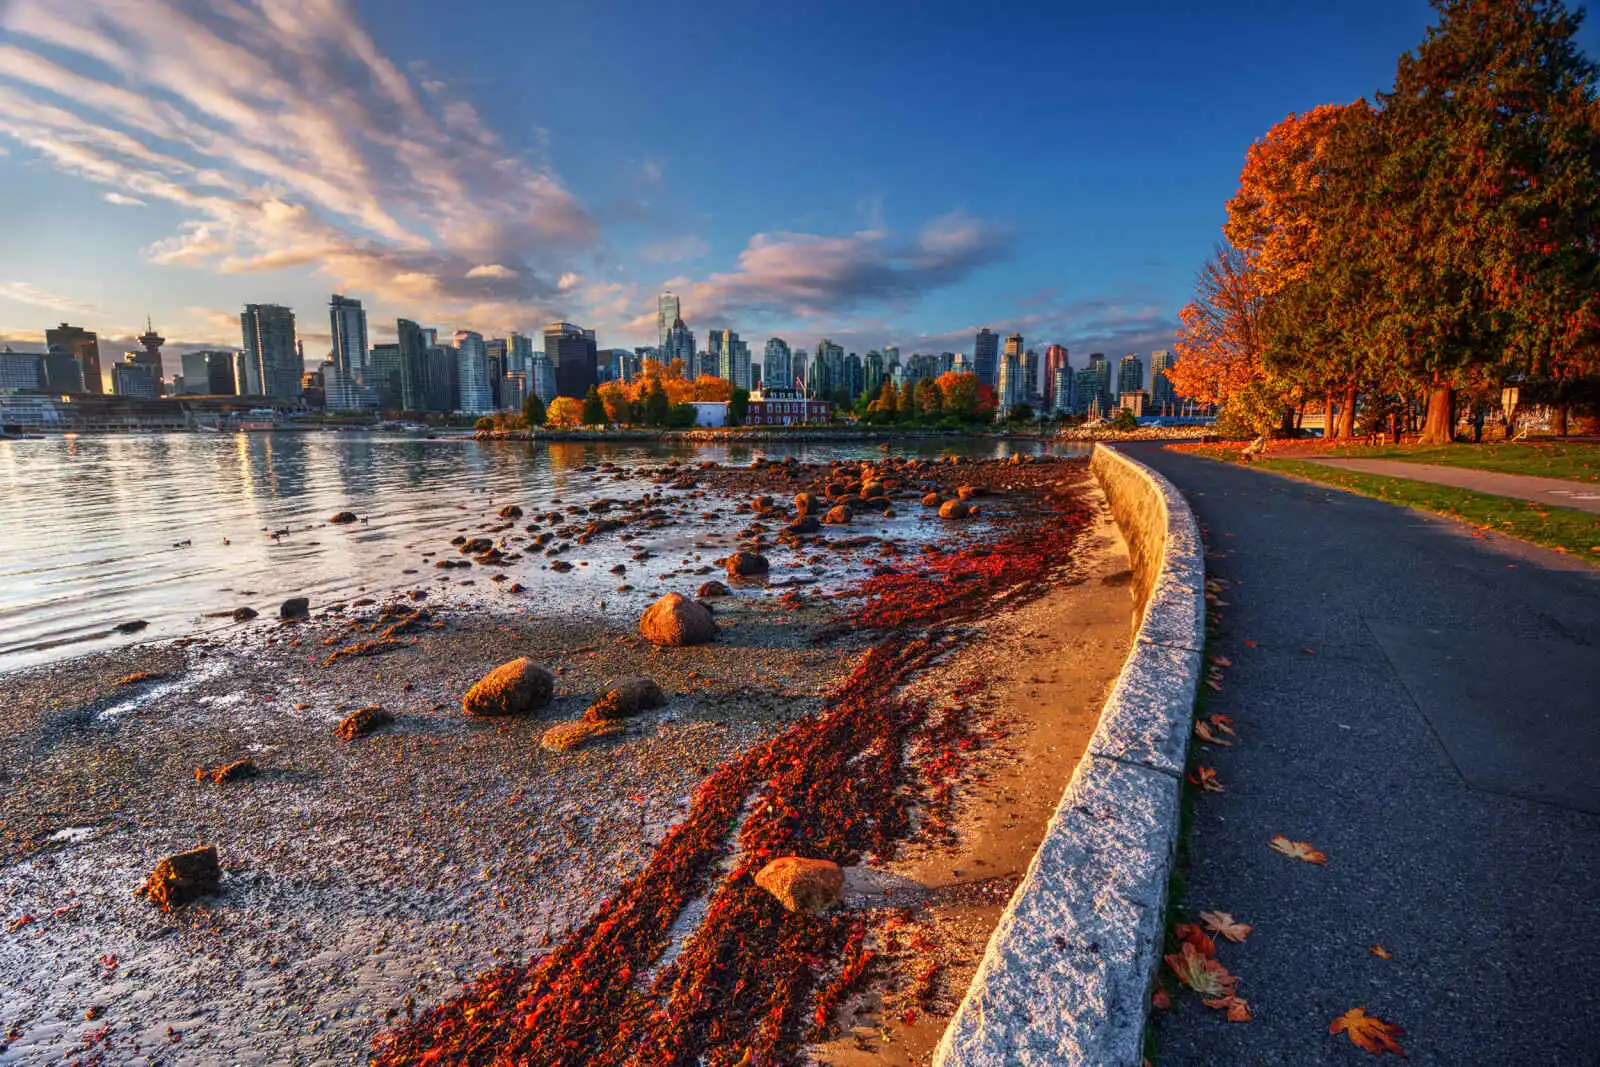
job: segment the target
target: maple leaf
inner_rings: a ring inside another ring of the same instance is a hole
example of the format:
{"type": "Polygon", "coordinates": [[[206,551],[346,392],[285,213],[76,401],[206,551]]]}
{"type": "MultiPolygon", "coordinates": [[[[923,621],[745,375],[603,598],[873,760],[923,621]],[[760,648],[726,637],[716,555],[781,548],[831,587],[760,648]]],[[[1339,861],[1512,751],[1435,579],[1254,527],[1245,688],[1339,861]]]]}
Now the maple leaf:
{"type": "Polygon", "coordinates": [[[1179,923],[1174,926],[1174,936],[1181,943],[1193,945],[1198,952],[1208,958],[1213,958],[1215,954],[1215,946],[1213,941],[1199,925],[1187,923],[1179,923]]]}
{"type": "Polygon", "coordinates": [[[1395,1038],[1404,1034],[1403,1028],[1366,1013],[1364,1007],[1356,1007],[1332,1021],[1329,1027],[1329,1034],[1345,1033],[1356,1046],[1376,1056],[1389,1052],[1404,1057],[1405,1053],[1395,1038]]]}
{"type": "Polygon", "coordinates": [[[1394,958],[1392,952],[1380,943],[1375,943],[1369,950],[1373,955],[1386,960],[1394,958]]]}
{"type": "Polygon", "coordinates": [[[1203,955],[1192,943],[1185,941],[1179,954],[1166,954],[1165,961],[1181,982],[1204,996],[1221,997],[1230,996],[1237,981],[1220,963],[1203,955]]]}
{"type": "Polygon", "coordinates": [[[1243,942],[1253,927],[1248,924],[1236,922],[1230,913],[1203,911],[1198,914],[1207,929],[1234,943],[1243,942]]]}
{"type": "Polygon", "coordinates": [[[1231,1022],[1246,1022],[1252,1019],[1248,1004],[1245,1000],[1230,993],[1225,997],[1213,999],[1206,999],[1202,1002],[1208,1007],[1226,1011],[1227,1017],[1231,1022]]]}
{"type": "Polygon", "coordinates": [[[1201,766],[1197,766],[1194,774],[1189,775],[1189,781],[1197,786],[1203,791],[1220,793],[1224,791],[1224,788],[1217,779],[1214,769],[1201,766]]]}
{"type": "Polygon", "coordinates": [[[1280,834],[1275,836],[1269,843],[1272,848],[1289,857],[1300,859],[1308,863],[1325,864],[1327,858],[1325,854],[1315,849],[1307,842],[1293,842],[1280,834]]]}
{"type": "Polygon", "coordinates": [[[1217,692],[1223,692],[1222,686],[1212,679],[1209,678],[1205,680],[1206,686],[1217,692]]]}
{"type": "Polygon", "coordinates": [[[1209,725],[1216,731],[1230,735],[1234,735],[1236,732],[1231,725],[1233,721],[1230,716],[1215,714],[1209,717],[1209,725]]]}
{"type": "Polygon", "coordinates": [[[1165,1010],[1171,1008],[1171,1000],[1170,996],[1165,989],[1158,985],[1152,994],[1151,999],[1152,1007],[1158,1010],[1165,1010]]]}
{"type": "Polygon", "coordinates": [[[1232,742],[1224,740],[1216,735],[1205,721],[1200,721],[1195,724],[1194,730],[1195,736],[1204,742],[1225,747],[1231,747],[1232,742]]]}
{"type": "Polygon", "coordinates": [[[1257,641],[1249,640],[1244,640],[1242,643],[1246,646],[1252,648],[1258,647],[1257,641]]]}
{"type": "Polygon", "coordinates": [[[1222,667],[1230,667],[1233,665],[1231,660],[1224,656],[1220,655],[1212,655],[1211,662],[1217,666],[1222,667]]]}

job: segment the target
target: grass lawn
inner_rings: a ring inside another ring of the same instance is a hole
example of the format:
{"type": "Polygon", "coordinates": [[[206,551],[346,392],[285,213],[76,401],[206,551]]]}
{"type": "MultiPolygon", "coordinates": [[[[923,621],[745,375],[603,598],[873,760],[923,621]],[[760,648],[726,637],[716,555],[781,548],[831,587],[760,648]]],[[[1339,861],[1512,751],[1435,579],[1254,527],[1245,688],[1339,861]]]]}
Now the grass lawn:
{"type": "MultiPolygon", "coordinates": [[[[1483,530],[1490,530],[1560,551],[1600,566],[1600,515],[1406,479],[1360,473],[1291,459],[1269,459],[1256,462],[1255,466],[1461,521],[1483,530]]],[[[1234,458],[1232,454],[1213,458],[1234,458]]]]}
{"type": "Polygon", "coordinates": [[[1330,446],[1317,449],[1317,455],[1326,457],[1377,458],[1562,479],[1600,484],[1600,444],[1535,440],[1518,443],[1455,444],[1446,446],[1330,446]]]}

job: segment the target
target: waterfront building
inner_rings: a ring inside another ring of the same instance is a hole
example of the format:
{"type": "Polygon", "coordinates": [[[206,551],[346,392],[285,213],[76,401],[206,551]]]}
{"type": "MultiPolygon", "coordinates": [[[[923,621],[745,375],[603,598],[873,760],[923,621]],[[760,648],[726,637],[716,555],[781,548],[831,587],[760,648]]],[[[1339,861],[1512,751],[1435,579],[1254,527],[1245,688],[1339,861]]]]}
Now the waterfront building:
{"type": "Polygon", "coordinates": [[[778,337],[770,337],[765,345],[762,365],[763,369],[763,385],[781,388],[792,388],[795,380],[793,365],[793,354],[787,342],[778,337]]]}
{"type": "MultiPolygon", "coordinates": [[[[42,359],[42,386],[52,392],[67,394],[78,394],[87,392],[82,361],[58,346],[52,346],[42,359]]],[[[98,368],[98,352],[94,363],[98,368]]]]}
{"type": "Polygon", "coordinates": [[[233,395],[237,393],[236,370],[236,353],[224,350],[209,350],[205,352],[207,367],[207,395],[218,396],[233,395]]]}
{"type": "MultiPolygon", "coordinates": [[[[367,319],[361,301],[334,293],[330,298],[329,309],[332,350],[329,358],[341,375],[363,384],[368,384],[369,354],[367,319]]],[[[330,396],[328,411],[349,410],[334,407],[330,396]]]]}
{"type": "Polygon", "coordinates": [[[980,384],[995,386],[997,378],[998,338],[988,327],[984,327],[976,334],[973,358],[973,372],[977,374],[980,384]]]}
{"type": "Polygon", "coordinates": [[[547,405],[558,396],[556,382],[555,369],[548,357],[540,353],[534,356],[530,363],[530,387],[543,404],[547,405]]]}
{"type": "Polygon", "coordinates": [[[752,426],[773,425],[796,425],[828,422],[832,405],[823,400],[810,399],[800,390],[790,387],[764,387],[751,392],[744,424],[752,426]]]}
{"type": "Polygon", "coordinates": [[[36,390],[41,387],[43,379],[42,357],[32,353],[15,353],[7,346],[0,354],[0,393],[9,393],[36,390]]]}
{"type": "Polygon", "coordinates": [[[1150,382],[1150,392],[1151,404],[1156,415],[1175,415],[1178,401],[1174,386],[1167,373],[1174,363],[1169,350],[1156,350],[1151,353],[1150,382]]]}
{"type": "Polygon", "coordinates": [[[733,388],[750,389],[750,358],[748,344],[740,339],[736,331],[711,331],[714,340],[720,345],[712,350],[718,355],[716,375],[729,382],[733,388]]]}
{"type": "Polygon", "coordinates": [[[658,295],[658,348],[665,350],[668,346],[668,336],[674,326],[682,320],[680,300],[675,293],[665,291],[658,295]]]}
{"type": "Polygon", "coordinates": [[[1146,414],[1149,397],[1147,392],[1141,389],[1121,391],[1117,399],[1117,407],[1121,410],[1127,410],[1136,417],[1142,417],[1146,414]]]}
{"type": "Polygon", "coordinates": [[[1091,353],[1087,366],[1075,375],[1074,395],[1075,411],[1087,415],[1104,415],[1110,411],[1110,373],[1106,357],[1100,353],[1091,353]]]}
{"type": "Polygon", "coordinates": [[[128,359],[136,365],[143,367],[155,383],[160,396],[164,391],[165,374],[161,347],[166,343],[166,339],[154,331],[150,318],[147,315],[147,331],[136,339],[143,348],[142,352],[129,354],[128,359]]]}
{"type": "Polygon", "coordinates": [[[374,391],[377,407],[380,412],[397,412],[405,409],[403,401],[403,362],[401,345],[397,342],[374,345],[370,350],[370,359],[366,385],[374,391]]]}
{"type": "Polygon", "coordinates": [[[429,410],[429,394],[428,375],[429,369],[428,348],[424,331],[412,320],[399,319],[396,324],[400,382],[399,411],[421,413],[429,410]]]}
{"type": "Polygon", "coordinates": [[[501,410],[508,411],[520,411],[526,397],[527,377],[525,372],[515,371],[506,373],[503,378],[500,392],[501,410]]]}
{"type": "Polygon", "coordinates": [[[457,330],[454,337],[458,365],[459,397],[458,411],[471,415],[481,415],[491,413],[494,409],[487,354],[482,336],[478,332],[467,330],[457,330]]]}
{"type": "Polygon", "coordinates": [[[159,384],[151,373],[148,367],[136,361],[139,353],[126,353],[124,361],[113,365],[113,391],[117,396],[150,399],[160,396],[159,384]]]}
{"type": "Polygon", "coordinates": [[[555,370],[557,395],[581,399],[586,395],[589,388],[598,384],[597,351],[593,332],[567,322],[556,322],[544,328],[544,351],[555,370]]]}
{"type": "MultiPolygon", "coordinates": [[[[455,412],[460,409],[459,374],[459,354],[453,346],[432,343],[427,346],[427,359],[426,410],[435,413],[455,412]]],[[[433,329],[423,329],[423,341],[437,338],[437,331],[433,329]]]]}
{"type": "Polygon", "coordinates": [[[1040,357],[1036,350],[1028,349],[1025,354],[1023,361],[1024,392],[1030,402],[1041,395],[1039,385],[1040,357]]]}
{"type": "Polygon", "coordinates": [[[298,397],[304,366],[303,358],[296,342],[295,315],[290,308],[272,304],[247,304],[241,314],[245,368],[254,392],[281,402],[294,402],[298,397]]]}
{"type": "MultiPolygon", "coordinates": [[[[57,328],[46,330],[46,344],[49,351],[61,351],[77,362],[79,368],[77,376],[80,384],[73,391],[103,394],[105,390],[99,351],[97,334],[63,322],[57,328]]],[[[57,377],[66,378],[67,374],[58,374],[57,377]]]]}
{"type": "Polygon", "coordinates": [[[181,395],[207,395],[209,391],[209,353],[202,351],[183,353],[180,359],[181,373],[181,387],[177,392],[181,395]]]}
{"type": "Polygon", "coordinates": [[[997,407],[996,414],[997,421],[1009,416],[1012,409],[1024,402],[1024,391],[1025,380],[1020,353],[1012,351],[1008,342],[1007,350],[1000,360],[996,390],[997,407]]]}
{"type": "Polygon", "coordinates": [[[842,370],[842,384],[846,391],[849,398],[852,403],[863,394],[864,386],[864,370],[862,361],[856,353],[852,352],[844,358],[842,370]]]}
{"type": "Polygon", "coordinates": [[[1128,354],[1120,361],[1117,378],[1117,395],[1138,391],[1143,388],[1144,370],[1143,361],[1135,354],[1128,354]]]}

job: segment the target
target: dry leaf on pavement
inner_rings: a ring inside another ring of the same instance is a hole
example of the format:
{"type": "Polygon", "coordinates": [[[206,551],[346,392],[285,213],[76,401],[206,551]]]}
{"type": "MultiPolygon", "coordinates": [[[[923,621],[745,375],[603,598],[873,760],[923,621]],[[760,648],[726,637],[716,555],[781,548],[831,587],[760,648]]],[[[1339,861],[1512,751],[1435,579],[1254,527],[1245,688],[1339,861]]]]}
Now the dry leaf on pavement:
{"type": "Polygon", "coordinates": [[[1236,922],[1230,913],[1203,911],[1198,914],[1207,929],[1234,943],[1243,942],[1251,930],[1251,925],[1236,922]]]}
{"type": "Polygon", "coordinates": [[[1250,1022],[1252,1018],[1247,1001],[1232,994],[1222,998],[1202,1000],[1205,1005],[1214,1009],[1225,1010],[1229,1021],[1236,1022],[1250,1022]]]}
{"type": "Polygon", "coordinates": [[[1203,742],[1230,748],[1232,742],[1222,739],[1214,733],[1205,721],[1200,721],[1195,724],[1194,730],[1195,736],[1203,742]]]}
{"type": "Polygon", "coordinates": [[[1189,781],[1198,787],[1203,791],[1220,793],[1225,789],[1218,780],[1214,769],[1202,766],[1197,766],[1194,773],[1189,776],[1189,781]]]}
{"type": "Polygon", "coordinates": [[[1344,1032],[1356,1046],[1379,1057],[1387,1052],[1404,1057],[1405,1053],[1395,1039],[1405,1033],[1400,1027],[1374,1016],[1368,1016],[1362,1006],[1350,1010],[1330,1024],[1329,1034],[1344,1032]]]}
{"type": "Polygon", "coordinates": [[[1370,950],[1371,954],[1383,959],[1393,959],[1393,953],[1380,943],[1376,943],[1371,946],[1370,950]]]}
{"type": "Polygon", "coordinates": [[[1327,858],[1325,854],[1315,849],[1307,842],[1294,842],[1280,834],[1271,839],[1269,843],[1273,849],[1287,856],[1316,864],[1325,864],[1327,858]]]}
{"type": "Polygon", "coordinates": [[[1220,998],[1230,995],[1237,980],[1220,963],[1203,955],[1192,942],[1185,941],[1179,953],[1166,955],[1165,960],[1176,976],[1187,986],[1206,997],[1220,998]]]}
{"type": "Polygon", "coordinates": [[[1174,937],[1181,943],[1192,944],[1197,951],[1208,958],[1213,958],[1215,954],[1215,945],[1213,941],[1199,925],[1188,923],[1179,923],[1174,926],[1174,937]]]}

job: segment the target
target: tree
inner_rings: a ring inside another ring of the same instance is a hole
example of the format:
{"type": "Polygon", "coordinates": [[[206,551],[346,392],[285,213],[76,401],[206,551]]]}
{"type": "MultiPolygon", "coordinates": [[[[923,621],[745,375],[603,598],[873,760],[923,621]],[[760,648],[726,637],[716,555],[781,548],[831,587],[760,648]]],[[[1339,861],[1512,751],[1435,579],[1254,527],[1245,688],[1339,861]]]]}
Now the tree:
{"type": "Polygon", "coordinates": [[[734,390],[732,385],[728,380],[710,375],[700,375],[692,383],[692,400],[699,402],[722,403],[730,402],[734,390]]]}
{"type": "Polygon", "coordinates": [[[750,395],[748,390],[741,388],[733,388],[728,403],[728,423],[732,426],[739,426],[743,425],[747,414],[750,395]]]}
{"type": "Polygon", "coordinates": [[[650,379],[645,386],[645,421],[648,425],[662,427],[667,425],[673,406],[660,379],[650,379]]]}
{"type": "Polygon", "coordinates": [[[613,381],[602,384],[598,387],[598,395],[604,406],[604,420],[610,423],[625,425],[635,422],[632,407],[632,402],[627,389],[622,383],[613,381]]]}
{"type": "Polygon", "coordinates": [[[582,425],[584,404],[575,398],[569,397],[556,397],[549,405],[546,416],[546,425],[555,428],[570,428],[582,425]]]}
{"type": "Polygon", "coordinates": [[[941,413],[942,401],[938,387],[932,379],[922,378],[917,382],[914,394],[915,402],[914,412],[916,417],[929,420],[937,419],[941,413]]]}
{"type": "MultiPolygon", "coordinates": [[[[916,412],[914,394],[914,383],[906,379],[899,388],[897,400],[897,409],[902,419],[909,420],[916,418],[916,412]]],[[[893,384],[886,380],[886,384],[893,384]]]]}
{"type": "Polygon", "coordinates": [[[894,421],[899,417],[900,411],[898,396],[892,382],[886,379],[882,382],[877,398],[872,404],[871,410],[885,421],[894,421]]]}
{"type": "Polygon", "coordinates": [[[1175,344],[1177,359],[1167,372],[1177,394],[1205,403],[1228,406],[1248,390],[1269,390],[1261,362],[1263,317],[1265,302],[1251,255],[1233,245],[1219,245],[1202,269],[1197,284],[1196,299],[1179,311],[1180,327],[1175,344]]]}
{"type": "Polygon", "coordinates": [[[1020,403],[1013,406],[1007,414],[1007,421],[1019,423],[1032,423],[1035,418],[1035,411],[1029,403],[1020,403]]]}
{"type": "Polygon", "coordinates": [[[522,410],[526,425],[532,429],[545,424],[546,419],[545,406],[536,393],[530,392],[524,399],[522,410]]]}
{"type": "Polygon", "coordinates": [[[486,432],[494,430],[495,427],[493,417],[486,415],[476,419],[474,423],[474,430],[478,432],[486,432]]]}
{"type": "Polygon", "coordinates": [[[946,372],[937,379],[936,384],[941,396],[941,409],[945,414],[968,420],[978,413],[980,384],[976,374],[969,372],[946,372]]]}
{"type": "Polygon", "coordinates": [[[607,422],[606,406],[600,396],[596,386],[590,386],[582,403],[581,418],[584,425],[595,426],[602,425],[607,422]]]}
{"type": "Polygon", "coordinates": [[[1119,408],[1111,422],[1111,427],[1115,430],[1122,432],[1130,432],[1138,429],[1138,422],[1132,411],[1127,408],[1119,408]]]}

